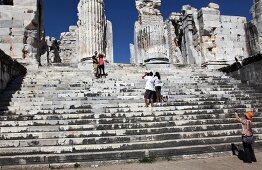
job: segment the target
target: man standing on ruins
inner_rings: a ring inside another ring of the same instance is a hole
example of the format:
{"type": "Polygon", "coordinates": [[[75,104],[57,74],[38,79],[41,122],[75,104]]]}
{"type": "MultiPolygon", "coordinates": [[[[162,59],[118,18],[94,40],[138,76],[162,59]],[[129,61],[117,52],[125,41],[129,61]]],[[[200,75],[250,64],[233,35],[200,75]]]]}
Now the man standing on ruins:
{"type": "Polygon", "coordinates": [[[98,77],[98,61],[97,56],[98,52],[96,50],[93,56],[92,55],[93,67],[93,72],[95,77],[98,77]]]}

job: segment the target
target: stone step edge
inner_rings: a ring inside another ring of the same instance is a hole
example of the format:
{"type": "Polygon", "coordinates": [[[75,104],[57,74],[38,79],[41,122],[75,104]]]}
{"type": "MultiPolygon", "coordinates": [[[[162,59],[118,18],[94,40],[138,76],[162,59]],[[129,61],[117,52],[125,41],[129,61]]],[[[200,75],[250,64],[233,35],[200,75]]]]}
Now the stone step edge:
{"type": "MultiPolygon", "coordinates": [[[[80,137],[72,138],[73,139],[77,139],[77,138],[81,139],[86,138],[103,138],[110,137],[108,138],[120,137],[124,137],[141,136],[152,136],[167,135],[172,134],[170,135],[183,134],[188,134],[192,133],[194,134],[205,133],[214,132],[214,131],[215,130],[211,130],[207,131],[198,131],[186,132],[182,132],[164,133],[159,133],[145,134],[127,135],[123,135],[107,136],[98,137],[100,136],[83,137],[79,138],[80,137]]],[[[26,139],[5,139],[5,141],[13,141],[30,140],[46,140],[65,139],[69,139],[71,138],[62,137],[60,138],[44,138],[26,139]]],[[[240,129],[228,129],[226,130],[216,130],[215,132],[219,132],[236,131],[242,132],[241,131],[240,129]]],[[[96,130],[96,132],[100,132],[101,134],[105,132],[110,133],[117,131],[115,130],[96,130]]],[[[36,132],[32,133],[26,132],[23,134],[36,134],[40,133],[41,134],[43,132],[36,132]]],[[[252,128],[255,130],[262,130],[262,128],[252,128]]],[[[14,134],[22,134],[18,132],[14,132],[16,133],[11,133],[14,134]]],[[[76,132],[74,131],[67,131],[68,133],[72,132],[76,132]]],[[[56,132],[46,132],[49,133],[58,133],[56,132]]],[[[87,132],[85,131],[80,131],[83,132],[87,132]]],[[[259,134],[261,133],[257,133],[255,134],[259,134]]],[[[97,134],[92,134],[95,135],[97,134]]],[[[156,129],[155,127],[154,129],[156,129]]],[[[61,133],[63,133],[62,131],[61,133]]]]}
{"type": "MultiPolygon", "coordinates": [[[[156,110],[157,109],[162,108],[178,110],[189,110],[188,108],[184,109],[177,109],[177,107],[193,107],[189,109],[192,110],[200,109],[202,110],[207,109],[212,109],[207,107],[216,107],[214,109],[235,109],[235,107],[231,105],[215,104],[217,105],[211,106],[206,104],[206,105],[194,105],[176,106],[152,106],[154,107],[149,106],[148,108],[144,107],[139,107],[136,109],[146,109],[151,108],[156,110]],[[199,108],[199,107],[200,106],[202,107],[199,108]]],[[[55,105],[49,104],[51,105],[46,105],[30,106],[36,108],[38,107],[41,109],[38,111],[45,110],[43,111],[61,110],[66,109],[70,109],[71,106],[67,105],[69,104],[59,105],[55,105]],[[45,108],[40,108],[41,107],[59,107],[57,108],[49,108],[51,109],[45,108]],[[65,108],[66,107],[68,108],[65,108]]],[[[8,106],[9,110],[14,111],[31,111],[31,109],[24,108],[26,107],[24,106],[8,106]]],[[[81,107],[88,109],[97,109],[88,104],[80,106],[79,105],[79,109],[81,109],[81,107]],[[89,108],[86,108],[87,107],[89,108]]],[[[133,109],[130,107],[124,107],[120,108],[116,107],[117,108],[102,108],[105,109],[111,110],[118,109],[133,109]]],[[[255,104],[237,104],[237,106],[241,105],[242,106],[246,106],[253,105],[255,104]]],[[[164,111],[170,111],[168,110],[161,110],[164,111]]],[[[72,106],[74,106],[73,104],[72,106]]],[[[77,106],[76,108],[78,108],[77,106]]]]}
{"type": "MultiPolygon", "coordinates": [[[[196,148],[210,146],[210,147],[214,146],[218,146],[231,145],[230,143],[224,143],[222,144],[202,145],[190,147],[185,147],[159,148],[149,149],[133,150],[115,151],[99,152],[79,153],[62,153],[64,154],[61,155],[69,156],[75,156],[73,157],[88,155],[106,154],[111,153],[127,153],[138,152],[142,152],[143,154],[144,155],[142,159],[146,157],[148,157],[148,153],[151,151],[164,150],[181,149],[186,148],[196,148]]],[[[21,159],[26,157],[39,157],[44,158],[49,157],[62,156],[60,155],[62,154],[51,154],[45,155],[47,154],[39,154],[35,155],[26,155],[6,156],[0,156],[0,159],[10,159],[15,157],[21,159]]],[[[194,155],[202,155],[206,157],[208,154],[212,154],[211,155],[215,153],[215,155],[219,154],[224,153],[232,155],[232,152],[228,151],[223,151],[225,152],[216,152],[200,154],[194,154],[184,155],[186,154],[170,157],[173,159],[183,159],[187,158],[191,159],[193,157],[194,159],[194,155]]],[[[259,141],[259,147],[254,147],[255,149],[258,148],[260,149],[261,147],[262,141],[259,141]]],[[[235,145],[240,145],[243,143],[241,142],[236,142],[235,145]]],[[[38,165],[45,165],[43,164],[39,164],[35,163],[37,164],[32,164],[31,166],[38,165]]],[[[161,157],[158,159],[166,159],[162,157],[161,157]]],[[[64,164],[62,163],[58,163],[58,165],[64,164]]],[[[119,161],[117,160],[109,160],[112,161],[119,161]]],[[[139,159],[132,159],[137,161],[139,159]]],[[[22,166],[20,165],[16,165],[20,167],[22,166]]],[[[25,166],[29,166],[31,165],[23,165],[25,166]]],[[[102,162],[100,161],[95,161],[98,162],[102,162]]],[[[94,163],[92,160],[92,164],[94,163]]],[[[69,164],[71,163],[67,163],[65,164],[69,164]]],[[[5,167],[5,166],[1,166],[1,167],[5,167]]],[[[11,167],[9,166],[7,166],[7,167],[11,167]]],[[[124,162],[126,161],[125,159],[124,162]]],[[[46,164],[49,165],[51,164],[46,164]]]]}
{"type": "MultiPolygon", "coordinates": [[[[167,116],[169,115],[157,116],[158,117],[151,115],[153,116],[146,116],[142,117],[137,116],[133,117],[121,117],[103,118],[79,118],[75,119],[71,118],[67,119],[42,119],[24,120],[1,120],[1,122],[5,122],[5,124],[12,123],[17,123],[17,124],[22,122],[33,123],[42,122],[47,121],[45,122],[54,121],[52,122],[66,121],[70,122],[71,121],[77,122],[82,121],[92,121],[90,122],[101,121],[120,120],[124,119],[141,118],[162,118],[162,117],[166,118],[178,116],[181,116],[183,119],[169,120],[162,120],[159,122],[158,123],[163,123],[167,121],[170,122],[190,122],[190,121],[194,122],[201,121],[207,124],[206,122],[209,121],[216,121],[225,120],[233,122],[233,120],[236,120],[236,118],[232,117],[219,118],[197,119],[184,119],[183,115],[167,116]]],[[[259,121],[254,121],[254,119],[262,119],[262,115],[261,117],[255,116],[257,117],[254,117],[252,122],[255,123],[259,121]]],[[[0,127],[13,127],[11,126],[2,126],[2,123],[0,123],[0,127]]],[[[114,124],[121,124],[121,123],[125,124],[125,122],[120,122],[118,123],[111,123],[114,124]]],[[[44,124],[42,125],[33,125],[36,126],[44,126],[48,124],[44,124]]],[[[146,121],[144,122],[138,122],[141,123],[151,123],[146,121]]],[[[24,126],[20,126],[14,125],[17,127],[22,127],[24,126]]],[[[105,123],[100,123],[98,124],[102,125],[105,123]]],[[[56,124],[59,125],[65,125],[63,124],[56,124]]],[[[64,124],[67,125],[72,125],[70,124],[64,124]]],[[[31,125],[25,125],[28,126],[33,126],[31,125]]],[[[156,122],[151,121],[154,123],[156,123],[156,122]]],[[[84,125],[82,124],[77,124],[80,125],[84,125]]],[[[179,125],[174,125],[177,126],[181,126],[179,125]]],[[[238,121],[234,121],[234,123],[236,122],[238,121]]],[[[204,115],[203,113],[201,116],[204,115]]],[[[210,114],[205,114],[208,115],[210,114]]],[[[107,125],[109,124],[104,124],[107,125]]]]}
{"type": "MultiPolygon", "coordinates": [[[[149,135],[154,136],[168,134],[178,134],[198,133],[202,133],[215,132],[228,131],[232,130],[233,131],[241,131],[238,129],[229,129],[225,130],[208,130],[202,131],[204,130],[198,131],[193,131],[195,132],[190,131],[186,132],[182,132],[166,133],[150,133],[138,135],[139,134],[134,135],[133,136],[144,136],[146,135],[151,136],[149,135]]],[[[126,135],[118,135],[120,134],[117,135],[117,131],[122,131],[122,129],[118,129],[118,130],[96,130],[96,132],[100,132],[100,134],[104,133],[107,134],[114,133],[116,134],[115,136],[113,135],[110,137],[120,136],[121,137],[125,137],[126,135]]],[[[6,134],[17,134],[15,135],[27,134],[27,136],[39,134],[41,134],[44,132],[14,132],[10,133],[10,132],[6,134]]],[[[55,131],[47,132],[45,133],[52,134],[63,133],[67,133],[69,134],[73,132],[77,132],[74,130],[69,130],[67,131],[55,131]]],[[[145,129],[154,130],[159,129],[163,129],[167,127],[162,127],[160,128],[143,128],[145,129]]],[[[34,140],[41,139],[39,140],[45,139],[49,139],[47,138],[35,138],[33,139],[27,139],[30,140],[34,140]]],[[[253,128],[254,131],[257,131],[262,130],[262,128],[253,128]]],[[[70,138],[63,137],[64,138],[50,138],[53,139],[66,139],[70,138]]],[[[78,133],[79,132],[86,132],[86,130],[77,130],[78,133]]],[[[108,136],[108,135],[106,136],[102,136],[101,138],[109,137],[108,136]]],[[[16,140],[25,140],[24,137],[23,139],[14,139],[16,140]]],[[[9,141],[15,140],[13,139],[3,139],[6,140],[11,140],[9,141]]],[[[141,130],[142,128],[140,129],[133,129],[136,130],[141,130]]],[[[86,137],[81,137],[84,138],[88,138],[88,136],[86,137]]],[[[256,135],[259,134],[261,133],[256,133],[256,135]]],[[[93,136],[97,134],[98,133],[94,134],[93,135],[93,136]]],[[[131,136],[133,135],[128,135],[126,136],[131,136]]],[[[79,134],[82,135],[84,134],[79,134]]],[[[90,132],[92,132],[91,130],[90,132]]],[[[73,137],[69,137],[71,138],[73,137]]]]}
{"type": "MultiPolygon", "coordinates": [[[[151,144],[163,142],[162,143],[168,142],[172,142],[176,141],[179,142],[195,140],[199,140],[200,139],[196,137],[194,138],[186,138],[174,139],[162,140],[158,140],[144,141],[146,140],[140,141],[138,140],[134,142],[117,143],[113,143],[95,144],[80,144],[60,145],[56,147],[68,147],[73,146],[71,147],[78,146],[96,146],[94,145],[100,146],[104,146],[106,145],[110,147],[110,146],[115,145],[124,145],[126,144],[131,145],[136,144],[134,145],[141,144],[151,144]]],[[[229,135],[225,136],[219,135],[221,136],[206,137],[202,137],[201,140],[207,140],[211,139],[214,140],[228,138],[237,138],[241,139],[241,135],[229,135]]],[[[133,138],[131,137],[137,136],[138,137],[143,135],[139,135],[129,136],[131,135],[127,136],[118,136],[98,137],[91,137],[93,138],[88,137],[86,137],[90,139],[97,138],[95,139],[108,138],[121,138],[128,137],[133,138]]],[[[57,145],[43,145],[45,146],[39,145],[41,146],[29,146],[17,147],[22,149],[31,148],[40,148],[38,147],[44,148],[56,146],[57,145]]],[[[256,138],[256,142],[262,142],[262,133],[260,134],[254,134],[255,138],[256,138]]],[[[43,140],[56,140],[61,139],[59,140],[65,139],[69,139],[67,140],[73,139],[77,140],[78,139],[86,139],[84,138],[59,138],[55,139],[40,139],[43,140]]],[[[12,149],[16,147],[0,147],[0,152],[1,150],[2,149],[12,149]]],[[[30,141],[29,139],[25,139],[27,140],[11,140],[14,141],[30,141]]],[[[39,141],[39,139],[34,139],[36,140],[31,139],[32,142],[33,141],[39,141]]],[[[144,135],[145,136],[154,136],[152,135],[144,135]]],[[[185,145],[188,146],[193,146],[193,145],[185,145]]],[[[171,133],[168,133],[168,135],[171,134],[173,134],[171,133]]],[[[183,135],[183,132],[180,133],[183,135]]],[[[177,133],[173,133],[174,134],[179,134],[177,133]]],[[[198,146],[199,145],[195,145],[194,146],[198,146]]],[[[10,140],[5,140],[8,141],[10,140]]]]}
{"type": "MultiPolygon", "coordinates": [[[[123,123],[105,124],[91,124],[75,125],[77,124],[69,125],[52,125],[42,126],[44,125],[38,126],[21,126],[15,127],[17,126],[11,127],[1,127],[4,128],[40,128],[38,127],[45,128],[50,128],[55,127],[59,128],[64,127],[78,127],[78,125],[81,129],[81,126],[86,126],[86,128],[96,128],[93,130],[89,130],[87,131],[92,131],[96,130],[97,127],[99,127],[99,125],[104,126],[122,125],[126,125],[139,124],[143,123],[145,124],[149,123],[147,124],[163,123],[161,122],[138,122],[136,123],[123,123]]],[[[153,127],[149,128],[145,127],[138,129],[137,128],[131,129],[132,128],[126,129],[114,129],[115,131],[119,130],[123,131],[132,130],[151,129],[159,128],[172,128],[170,127],[179,128],[187,128],[192,127],[192,125],[187,125],[177,126],[171,125],[173,126],[157,127],[153,127]]],[[[193,127],[212,127],[215,125],[213,124],[202,124],[198,125],[196,125],[193,127]]],[[[221,126],[230,125],[235,126],[241,124],[239,123],[225,123],[221,124],[217,124],[221,126]]],[[[253,122],[253,127],[257,125],[258,124],[262,124],[262,122],[253,122]]],[[[56,132],[64,132],[69,130],[60,130],[58,131],[53,131],[56,132]]],[[[1,132],[1,134],[12,133],[14,132],[1,132]]],[[[43,133],[49,131],[40,131],[43,133]]],[[[168,122],[170,121],[166,121],[164,122],[168,122]]],[[[29,131],[27,132],[31,132],[33,131],[29,131]]],[[[19,132],[22,133],[24,132],[19,132]]],[[[78,129],[77,131],[79,131],[78,129]]]]}
{"type": "MultiPolygon", "coordinates": [[[[111,124],[105,123],[98,123],[95,125],[106,125],[104,126],[113,125],[131,125],[139,123],[142,124],[156,123],[154,124],[163,123],[173,123],[176,125],[173,126],[177,127],[186,126],[190,126],[188,125],[183,125],[177,124],[175,123],[178,122],[185,122],[184,124],[192,123],[189,125],[193,126],[193,125],[197,126],[210,125],[215,123],[207,123],[207,121],[218,121],[222,120],[227,119],[227,121],[231,121],[231,122],[228,123],[218,124],[221,125],[236,124],[237,121],[232,122],[235,120],[235,118],[228,117],[230,118],[223,118],[219,119],[215,118],[216,119],[188,119],[172,120],[150,121],[145,121],[145,120],[137,122],[126,122],[128,123],[122,122],[115,122],[111,124]],[[199,124],[198,122],[202,122],[200,121],[204,122],[203,124],[199,124]]],[[[36,119],[38,120],[14,121],[9,121],[14,123],[19,122],[33,122],[35,121],[35,123],[38,121],[63,121],[68,120],[68,122],[71,121],[75,121],[74,124],[61,124],[63,123],[57,124],[42,124],[38,123],[41,125],[31,125],[29,124],[21,126],[13,125],[15,126],[4,126],[0,124],[0,128],[15,127],[17,128],[22,127],[20,128],[27,127],[44,127],[63,126],[69,126],[78,125],[80,126],[85,125],[90,125],[92,121],[93,122],[100,121],[120,120],[124,118],[100,118],[98,119],[71,119],[57,120],[53,119],[51,120],[47,120],[41,119],[43,120],[36,119]],[[77,124],[78,122],[76,121],[90,121],[90,123],[89,124],[87,123],[77,124]]],[[[155,118],[157,117],[153,117],[149,116],[151,117],[129,117],[132,118],[155,118]]],[[[156,118],[166,117],[164,118],[170,117],[174,117],[172,116],[159,116],[156,118]]],[[[255,124],[262,123],[258,121],[253,121],[253,125],[255,124]]],[[[262,119],[262,117],[255,117],[258,118],[262,119]]],[[[8,121],[1,121],[4,122],[10,122],[8,121]]]]}
{"type": "MultiPolygon", "coordinates": [[[[45,164],[17,165],[0,166],[1,170],[12,170],[10,169],[19,170],[27,170],[46,169],[74,169],[76,165],[79,165],[81,169],[82,168],[96,168],[110,166],[118,164],[126,164],[139,163],[139,159],[129,159],[125,160],[120,160],[100,161],[84,162],[64,163],[55,163],[45,164]]],[[[156,158],[155,161],[167,161],[165,160],[172,161],[184,160],[197,159],[202,159],[214,157],[231,156],[232,156],[232,152],[228,151],[224,151],[226,152],[218,152],[212,153],[198,154],[186,155],[174,156],[167,158],[156,158]]]]}
{"type": "MultiPolygon", "coordinates": [[[[117,120],[126,118],[124,119],[149,118],[176,118],[174,121],[184,121],[182,120],[188,121],[193,120],[191,121],[204,120],[206,121],[211,120],[230,119],[234,119],[234,115],[230,116],[230,114],[231,113],[205,113],[199,114],[195,113],[187,114],[172,113],[169,115],[166,113],[161,114],[160,110],[159,112],[132,112],[135,113],[130,116],[123,116],[124,114],[126,115],[126,113],[118,113],[114,115],[117,117],[99,117],[102,116],[110,115],[110,113],[103,113],[99,114],[89,113],[70,113],[62,114],[64,113],[49,114],[45,114],[23,115],[18,115],[0,116],[1,121],[4,122],[22,122],[29,121],[27,122],[34,121],[61,121],[66,120],[70,121],[83,120],[111,120],[115,119],[117,120]],[[86,117],[90,116],[92,117],[83,119],[76,118],[72,118],[75,116],[81,117],[88,116],[86,117]],[[209,117],[210,116],[215,116],[215,118],[202,118],[200,119],[201,116],[205,117],[205,116],[209,117]],[[191,119],[189,120],[183,117],[191,117],[191,119]],[[49,116],[50,118],[54,117],[54,119],[47,119],[49,116]],[[30,118],[26,120],[21,120],[26,118],[30,118]],[[221,116],[221,118],[217,118],[217,116],[221,116]],[[144,117],[139,115],[144,114],[144,117]],[[58,119],[57,117],[62,117],[58,119]],[[65,117],[69,117],[68,118],[65,119],[65,117]],[[176,120],[178,119],[177,118],[182,118],[180,119],[176,120]],[[19,119],[19,120],[15,120],[15,119],[19,119]],[[159,115],[157,114],[160,113],[159,115]]],[[[257,112],[254,119],[260,119],[262,118],[262,114],[261,112],[257,112]]],[[[164,120],[167,121],[169,120],[164,120]]],[[[7,126],[2,126],[5,127],[7,126]]]]}
{"type": "MultiPolygon", "coordinates": [[[[93,108],[100,107],[107,109],[124,108],[129,108],[134,107],[141,108],[145,108],[144,106],[145,104],[141,102],[137,102],[133,103],[123,101],[120,106],[116,106],[120,104],[118,103],[100,103],[96,104],[96,101],[76,100],[71,101],[76,103],[72,103],[72,105],[75,105],[80,104],[84,106],[92,105],[93,108]],[[112,106],[107,106],[110,105],[112,106]]],[[[207,104],[212,104],[219,105],[217,104],[227,105],[227,106],[236,104],[237,103],[233,101],[229,102],[225,100],[223,101],[216,101],[214,100],[194,102],[186,101],[180,102],[182,101],[175,101],[171,100],[173,101],[158,103],[154,103],[154,107],[171,107],[192,106],[207,106],[207,104]]],[[[64,100],[60,100],[54,101],[50,100],[48,101],[43,101],[13,102],[5,102],[5,104],[3,104],[4,102],[0,103],[0,107],[4,108],[11,107],[15,107],[13,108],[21,107],[17,104],[20,103],[20,105],[31,104],[27,106],[30,107],[35,107],[56,106],[69,106],[69,104],[70,100],[66,100],[67,103],[63,104],[59,104],[65,101],[64,100]]],[[[241,102],[237,104],[242,105],[246,105],[250,104],[257,105],[261,104],[262,102],[261,100],[242,100],[241,102]]],[[[119,102],[122,101],[121,99],[119,102]]]]}

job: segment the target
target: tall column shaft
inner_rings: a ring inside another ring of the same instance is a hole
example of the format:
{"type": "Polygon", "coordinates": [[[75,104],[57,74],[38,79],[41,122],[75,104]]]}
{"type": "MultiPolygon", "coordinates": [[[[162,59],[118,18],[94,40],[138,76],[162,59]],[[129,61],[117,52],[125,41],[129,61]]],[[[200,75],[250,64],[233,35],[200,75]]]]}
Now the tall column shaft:
{"type": "Polygon", "coordinates": [[[103,0],[80,0],[79,7],[78,9],[80,14],[79,17],[80,22],[81,20],[81,25],[78,26],[81,27],[79,30],[80,37],[81,36],[85,38],[80,38],[80,60],[84,58],[91,58],[95,51],[99,51],[97,52],[100,53],[106,54],[105,46],[106,42],[105,36],[106,32],[106,19],[104,9],[104,4],[103,0]]]}
{"type": "Polygon", "coordinates": [[[260,52],[262,52],[262,0],[254,0],[253,13],[254,11],[253,17],[254,15],[254,22],[258,31],[258,37],[259,35],[258,40],[259,44],[260,52]]]}

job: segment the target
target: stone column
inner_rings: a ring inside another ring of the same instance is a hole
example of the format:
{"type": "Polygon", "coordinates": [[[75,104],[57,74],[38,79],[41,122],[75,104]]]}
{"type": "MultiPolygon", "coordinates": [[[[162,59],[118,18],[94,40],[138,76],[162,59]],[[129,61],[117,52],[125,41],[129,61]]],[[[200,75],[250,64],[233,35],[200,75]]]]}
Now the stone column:
{"type": "Polygon", "coordinates": [[[136,7],[138,11],[139,15],[138,20],[135,24],[134,49],[131,48],[133,55],[133,61],[137,64],[169,64],[169,58],[167,44],[167,31],[165,28],[165,24],[162,16],[160,10],[161,0],[136,0],[136,7]]]}
{"type": "Polygon", "coordinates": [[[104,4],[103,0],[80,0],[78,7],[79,15],[79,21],[80,21],[78,25],[79,27],[79,46],[80,56],[79,60],[86,59],[90,59],[96,50],[99,54],[100,53],[106,54],[106,20],[104,8],[104,4]]]}
{"type": "Polygon", "coordinates": [[[258,33],[258,37],[259,47],[260,49],[259,50],[261,54],[262,44],[262,0],[253,0],[254,4],[253,7],[253,11],[252,11],[254,19],[254,23],[257,29],[258,33]]]}
{"type": "Polygon", "coordinates": [[[113,52],[113,35],[112,24],[111,22],[107,20],[106,31],[106,40],[107,44],[106,45],[106,58],[109,63],[114,63],[113,52]]]}

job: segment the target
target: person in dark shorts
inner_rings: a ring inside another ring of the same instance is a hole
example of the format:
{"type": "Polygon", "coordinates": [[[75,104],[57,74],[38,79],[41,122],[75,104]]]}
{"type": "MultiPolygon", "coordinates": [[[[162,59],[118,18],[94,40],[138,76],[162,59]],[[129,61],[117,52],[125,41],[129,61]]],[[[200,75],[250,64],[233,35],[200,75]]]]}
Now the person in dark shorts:
{"type": "Polygon", "coordinates": [[[151,106],[153,106],[153,97],[154,85],[153,72],[148,73],[146,72],[144,76],[142,78],[148,81],[146,83],[145,90],[146,90],[144,95],[145,107],[148,107],[151,102],[151,106]]]}
{"type": "Polygon", "coordinates": [[[93,56],[92,55],[93,67],[93,72],[95,77],[98,77],[98,63],[97,54],[98,54],[96,50],[93,56]]]}

